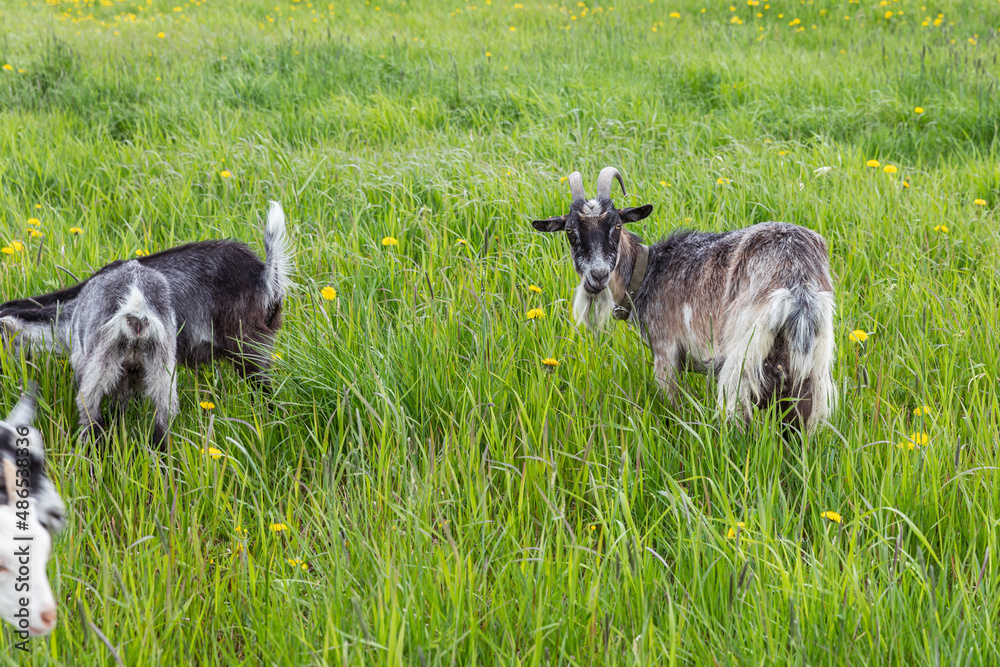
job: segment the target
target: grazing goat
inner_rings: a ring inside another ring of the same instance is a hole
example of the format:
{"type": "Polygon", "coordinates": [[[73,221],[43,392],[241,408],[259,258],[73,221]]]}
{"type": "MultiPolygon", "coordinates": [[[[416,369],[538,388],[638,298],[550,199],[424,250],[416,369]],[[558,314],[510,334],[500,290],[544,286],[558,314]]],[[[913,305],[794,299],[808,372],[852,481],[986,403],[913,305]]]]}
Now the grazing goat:
{"type": "Polygon", "coordinates": [[[573,201],[568,214],[532,222],[535,229],[545,232],[565,231],[580,281],[574,297],[574,313],[578,323],[600,330],[612,313],[616,319],[635,321],[653,354],[656,379],[671,401],[675,400],[678,371],[685,369],[717,375],[719,404],[728,418],[738,414],[747,422],[754,408],[785,400],[794,403],[783,419],[808,431],[830,415],[837,398],[832,378],[834,289],[829,274],[827,247],[822,236],[800,226],[773,222],[724,233],[678,232],[651,246],[644,245],[640,236],[623,229],[623,224],[642,220],[652,213],[652,205],[615,209],[610,196],[614,179],[625,190],[620,172],[611,166],[600,171],[594,200],[587,198],[579,171],[568,177],[573,201]]]}
{"type": "Polygon", "coordinates": [[[132,260],[99,273],[86,283],[75,300],[70,320],[71,334],[71,361],[77,378],[79,419],[86,437],[95,437],[105,424],[100,412],[103,396],[113,394],[120,413],[133,395],[142,394],[150,398],[156,410],[152,442],[158,446],[166,436],[170,421],[178,410],[175,369],[177,341],[177,325],[171,303],[171,291],[166,279],[159,271],[132,260]]]}
{"type": "MultiPolygon", "coordinates": [[[[280,203],[271,202],[264,238],[265,258],[263,262],[244,244],[230,240],[213,240],[190,243],[133,260],[145,267],[159,271],[170,285],[171,305],[177,324],[177,360],[192,367],[221,358],[229,359],[239,374],[252,380],[266,390],[271,387],[267,373],[276,334],[281,325],[283,300],[289,280],[290,255],[285,228],[285,219],[280,203]]],[[[0,333],[20,344],[63,352],[69,349],[70,322],[76,299],[89,281],[122,265],[121,259],[102,268],[88,280],[74,286],[35,297],[0,304],[0,333]]]]}
{"type": "Polygon", "coordinates": [[[4,474],[0,492],[4,496],[0,502],[0,617],[15,626],[17,636],[23,641],[30,637],[48,634],[55,627],[57,608],[47,576],[46,567],[51,551],[51,535],[61,530],[65,521],[65,505],[45,473],[45,463],[41,434],[31,426],[35,410],[34,388],[19,401],[6,420],[0,421],[0,470],[4,474]]]}

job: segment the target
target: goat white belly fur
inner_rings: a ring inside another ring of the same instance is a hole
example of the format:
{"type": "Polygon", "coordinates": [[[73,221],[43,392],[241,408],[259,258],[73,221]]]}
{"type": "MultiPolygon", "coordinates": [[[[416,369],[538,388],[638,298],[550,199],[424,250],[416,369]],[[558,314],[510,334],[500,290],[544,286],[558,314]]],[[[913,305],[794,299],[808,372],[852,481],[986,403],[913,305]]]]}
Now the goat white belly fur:
{"type": "Polygon", "coordinates": [[[619,170],[608,166],[599,174],[596,197],[588,200],[579,171],[569,176],[572,199],[569,214],[532,222],[537,231],[566,233],[579,282],[574,298],[574,314],[578,322],[594,330],[602,329],[611,315],[635,323],[653,354],[656,379],[671,400],[675,399],[678,372],[685,369],[714,374],[718,379],[718,403],[726,415],[750,420],[753,410],[778,403],[784,422],[810,430],[830,416],[838,398],[832,377],[834,292],[825,240],[819,234],[800,226],[772,221],[725,233],[678,232],[648,247],[639,236],[623,229],[623,224],[643,220],[653,211],[650,205],[615,209],[610,190],[615,179],[626,193],[619,170]]]}

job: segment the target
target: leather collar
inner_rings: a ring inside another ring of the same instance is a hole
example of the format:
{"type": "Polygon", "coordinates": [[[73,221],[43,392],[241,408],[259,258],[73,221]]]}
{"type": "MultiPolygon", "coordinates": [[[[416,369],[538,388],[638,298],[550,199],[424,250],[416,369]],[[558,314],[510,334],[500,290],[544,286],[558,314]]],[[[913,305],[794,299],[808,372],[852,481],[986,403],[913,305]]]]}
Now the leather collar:
{"type": "Polygon", "coordinates": [[[646,272],[649,254],[649,247],[644,245],[639,244],[630,281],[622,303],[616,303],[612,313],[613,317],[618,320],[627,321],[630,317],[636,296],[645,276],[646,272]]]}

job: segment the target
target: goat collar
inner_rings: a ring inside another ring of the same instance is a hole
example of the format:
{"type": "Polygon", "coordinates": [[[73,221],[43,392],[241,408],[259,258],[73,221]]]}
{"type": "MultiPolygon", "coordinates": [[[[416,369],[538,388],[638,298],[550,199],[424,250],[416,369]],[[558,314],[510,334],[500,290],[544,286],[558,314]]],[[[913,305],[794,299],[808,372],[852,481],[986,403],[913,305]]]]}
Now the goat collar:
{"type": "Polygon", "coordinates": [[[649,247],[645,245],[639,244],[637,250],[636,256],[630,281],[622,303],[616,304],[613,310],[613,317],[618,320],[627,321],[630,317],[636,296],[645,276],[646,272],[649,254],[649,247]]]}

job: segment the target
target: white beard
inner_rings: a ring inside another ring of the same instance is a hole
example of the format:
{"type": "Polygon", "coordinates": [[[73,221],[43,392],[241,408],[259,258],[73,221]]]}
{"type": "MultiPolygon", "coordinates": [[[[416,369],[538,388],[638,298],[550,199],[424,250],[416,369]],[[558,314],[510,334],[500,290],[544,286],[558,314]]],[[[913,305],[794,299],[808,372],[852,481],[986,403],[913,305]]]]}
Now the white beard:
{"type": "Polygon", "coordinates": [[[614,304],[614,300],[609,289],[605,289],[595,295],[590,294],[584,287],[583,280],[576,289],[573,305],[574,316],[578,325],[585,326],[592,331],[601,331],[608,322],[614,304]]]}

